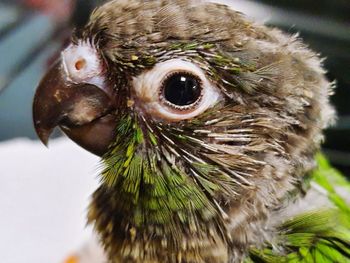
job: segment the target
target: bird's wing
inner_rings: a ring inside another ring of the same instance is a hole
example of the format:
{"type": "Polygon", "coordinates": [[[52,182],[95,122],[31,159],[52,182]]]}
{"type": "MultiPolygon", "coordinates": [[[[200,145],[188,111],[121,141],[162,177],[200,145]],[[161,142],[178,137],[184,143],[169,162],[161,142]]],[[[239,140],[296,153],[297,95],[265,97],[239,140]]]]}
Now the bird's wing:
{"type": "Polygon", "coordinates": [[[283,262],[350,262],[350,184],[343,175],[333,168],[322,154],[318,154],[316,159],[319,166],[304,183],[309,186],[305,196],[297,203],[292,203],[285,208],[282,217],[279,213],[279,221],[277,227],[279,234],[271,240],[269,246],[263,249],[255,248],[251,248],[249,252],[249,256],[246,260],[247,263],[258,262],[264,262],[268,263],[283,262]]]}

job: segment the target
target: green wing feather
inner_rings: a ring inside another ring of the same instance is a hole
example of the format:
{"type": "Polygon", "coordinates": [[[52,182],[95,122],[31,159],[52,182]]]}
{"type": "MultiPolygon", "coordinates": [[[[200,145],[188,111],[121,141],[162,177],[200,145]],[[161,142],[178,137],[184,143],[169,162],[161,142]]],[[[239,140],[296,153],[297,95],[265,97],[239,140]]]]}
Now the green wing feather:
{"type": "Polygon", "coordinates": [[[318,163],[318,167],[313,173],[310,180],[317,183],[327,191],[328,198],[334,205],[335,209],[326,209],[304,213],[284,222],[278,229],[280,234],[277,239],[276,244],[270,244],[267,248],[261,249],[255,248],[251,248],[246,263],[276,263],[280,262],[293,263],[305,262],[306,263],[317,263],[350,262],[350,209],[345,200],[337,193],[335,189],[340,187],[350,193],[350,184],[338,171],[333,168],[322,154],[315,156],[318,163]]]}

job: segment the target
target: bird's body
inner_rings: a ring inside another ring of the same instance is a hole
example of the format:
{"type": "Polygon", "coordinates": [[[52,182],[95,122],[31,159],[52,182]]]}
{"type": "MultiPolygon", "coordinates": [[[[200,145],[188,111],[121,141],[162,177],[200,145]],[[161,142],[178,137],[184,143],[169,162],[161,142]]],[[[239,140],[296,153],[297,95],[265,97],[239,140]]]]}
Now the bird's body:
{"type": "Polygon", "coordinates": [[[170,1],[117,0],[108,2],[96,10],[83,28],[76,30],[71,45],[62,55],[63,66],[57,65],[43,80],[34,103],[34,118],[41,121],[35,123],[39,135],[45,142],[51,129],[57,124],[72,138],[85,148],[102,156],[104,169],[101,175],[101,185],[93,195],[89,213],[89,222],[94,223],[110,262],[160,262],[280,262],[324,259],[324,263],[350,259],[350,214],[345,201],[337,194],[337,190],[348,191],[347,182],[331,176],[335,173],[319,155],[319,160],[324,169],[311,173],[316,166],[315,157],[323,138],[322,131],[333,121],[334,113],[328,99],[333,87],[325,78],[320,59],[294,36],[289,36],[278,30],[255,24],[224,5],[186,0],[170,1]],[[320,247],[327,255],[319,253],[320,247]]]}

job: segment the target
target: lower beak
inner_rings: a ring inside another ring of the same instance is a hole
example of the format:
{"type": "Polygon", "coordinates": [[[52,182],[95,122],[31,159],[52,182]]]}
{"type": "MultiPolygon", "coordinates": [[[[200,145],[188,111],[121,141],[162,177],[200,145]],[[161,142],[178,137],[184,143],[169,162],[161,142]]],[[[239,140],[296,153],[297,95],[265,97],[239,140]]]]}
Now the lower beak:
{"type": "Polygon", "coordinates": [[[112,113],[113,109],[112,97],[103,90],[96,86],[88,84],[79,84],[69,83],[63,69],[60,61],[57,61],[42,79],[36,91],[33,104],[33,116],[34,126],[38,136],[43,143],[47,145],[50,135],[57,125],[72,139],[78,144],[89,151],[100,156],[106,152],[114,136],[115,124],[116,124],[115,117],[112,113]]]}

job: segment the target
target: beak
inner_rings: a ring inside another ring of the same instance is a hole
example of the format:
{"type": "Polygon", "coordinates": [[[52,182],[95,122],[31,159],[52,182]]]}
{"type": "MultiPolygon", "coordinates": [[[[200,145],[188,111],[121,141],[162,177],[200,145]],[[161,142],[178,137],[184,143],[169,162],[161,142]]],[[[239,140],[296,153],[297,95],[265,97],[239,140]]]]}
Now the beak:
{"type": "Polygon", "coordinates": [[[87,150],[99,156],[103,155],[108,149],[108,147],[114,137],[114,133],[116,122],[115,115],[112,114],[114,108],[111,94],[94,85],[86,84],[75,84],[68,81],[63,69],[61,62],[57,61],[50,69],[41,81],[36,91],[33,104],[33,119],[36,132],[41,141],[47,146],[49,137],[57,125],[73,140],[78,144],[87,150]]]}

